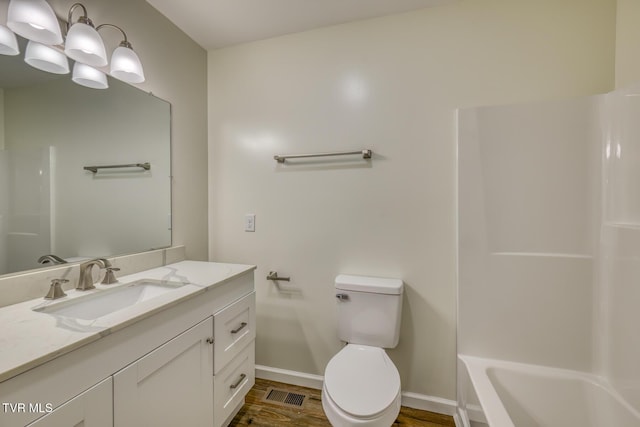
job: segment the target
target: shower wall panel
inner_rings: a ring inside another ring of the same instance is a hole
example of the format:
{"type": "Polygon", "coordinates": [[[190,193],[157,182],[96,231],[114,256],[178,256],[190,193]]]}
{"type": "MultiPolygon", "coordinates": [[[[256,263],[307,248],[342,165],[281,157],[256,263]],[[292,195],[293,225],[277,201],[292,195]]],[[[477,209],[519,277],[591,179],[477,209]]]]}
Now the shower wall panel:
{"type": "Polygon", "coordinates": [[[597,225],[599,221],[600,168],[598,144],[602,137],[601,108],[602,96],[531,104],[474,108],[459,111],[459,308],[458,347],[459,353],[590,371],[592,365],[593,259],[597,246],[597,225]]]}

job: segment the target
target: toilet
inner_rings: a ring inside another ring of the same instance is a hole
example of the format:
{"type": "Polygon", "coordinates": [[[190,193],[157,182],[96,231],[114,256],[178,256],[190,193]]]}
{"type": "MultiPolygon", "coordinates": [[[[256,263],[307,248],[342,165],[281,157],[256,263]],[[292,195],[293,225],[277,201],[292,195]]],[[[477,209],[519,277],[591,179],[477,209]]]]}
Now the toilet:
{"type": "Polygon", "coordinates": [[[399,415],[401,403],[401,390],[400,377],[397,369],[386,353],[384,348],[394,348],[398,344],[402,304],[403,282],[398,279],[392,279],[347,275],[338,275],[335,280],[335,285],[338,308],[338,336],[348,344],[330,360],[325,370],[322,394],[322,405],[327,418],[334,427],[390,427],[399,415]]]}

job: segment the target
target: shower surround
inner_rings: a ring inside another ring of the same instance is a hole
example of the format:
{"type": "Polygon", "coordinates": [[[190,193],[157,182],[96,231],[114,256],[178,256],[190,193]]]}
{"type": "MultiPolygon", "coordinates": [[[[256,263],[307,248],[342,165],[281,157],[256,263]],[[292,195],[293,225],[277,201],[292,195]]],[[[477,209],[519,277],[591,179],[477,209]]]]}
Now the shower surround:
{"type": "MultiPolygon", "coordinates": [[[[640,114],[640,95],[633,88],[604,95],[523,105],[484,107],[461,110],[458,116],[458,207],[459,217],[458,354],[490,360],[503,360],[592,374],[636,416],[640,417],[640,369],[635,361],[640,360],[640,347],[633,328],[640,320],[640,285],[633,283],[640,272],[640,194],[635,185],[640,180],[640,124],[634,118],[640,114]]],[[[463,356],[458,367],[458,401],[462,419],[469,415],[472,421],[485,421],[482,410],[470,381],[463,356]]],[[[532,422],[544,426],[544,420],[533,417],[532,422]]],[[[510,416],[514,419],[519,409],[511,408],[510,416]]]]}

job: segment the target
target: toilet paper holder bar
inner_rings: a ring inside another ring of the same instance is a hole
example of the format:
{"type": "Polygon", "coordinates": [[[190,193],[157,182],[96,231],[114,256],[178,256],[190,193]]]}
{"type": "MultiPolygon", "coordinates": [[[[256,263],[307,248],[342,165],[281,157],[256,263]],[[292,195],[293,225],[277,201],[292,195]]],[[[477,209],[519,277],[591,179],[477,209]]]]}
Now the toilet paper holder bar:
{"type": "Polygon", "coordinates": [[[290,277],[279,277],[277,272],[275,271],[270,271],[266,278],[268,279],[266,280],[279,281],[289,281],[291,280],[290,277]]]}

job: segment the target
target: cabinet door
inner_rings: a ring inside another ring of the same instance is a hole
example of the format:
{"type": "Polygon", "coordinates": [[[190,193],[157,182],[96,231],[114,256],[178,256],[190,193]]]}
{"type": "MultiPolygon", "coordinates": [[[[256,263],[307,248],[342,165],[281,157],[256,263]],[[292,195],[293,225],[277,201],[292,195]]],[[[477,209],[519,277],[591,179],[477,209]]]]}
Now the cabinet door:
{"type": "Polygon", "coordinates": [[[161,427],[187,426],[192,427],[202,426],[210,427],[213,422],[213,350],[210,341],[213,329],[212,317],[191,328],[114,375],[114,427],[148,426],[161,427]]]}
{"type": "Polygon", "coordinates": [[[112,395],[112,379],[110,377],[60,406],[48,414],[28,425],[28,427],[69,427],[73,426],[96,427],[112,427],[113,423],[112,408],[113,408],[112,395]]]}

